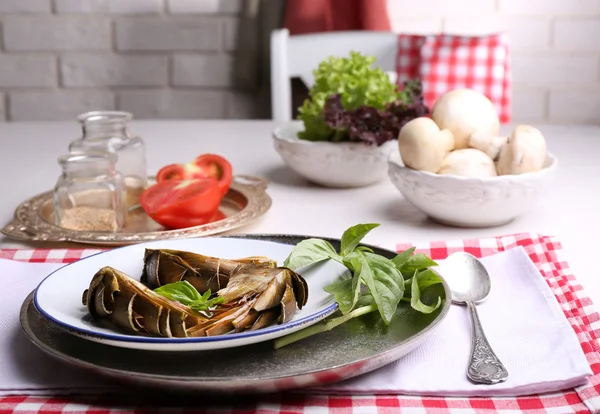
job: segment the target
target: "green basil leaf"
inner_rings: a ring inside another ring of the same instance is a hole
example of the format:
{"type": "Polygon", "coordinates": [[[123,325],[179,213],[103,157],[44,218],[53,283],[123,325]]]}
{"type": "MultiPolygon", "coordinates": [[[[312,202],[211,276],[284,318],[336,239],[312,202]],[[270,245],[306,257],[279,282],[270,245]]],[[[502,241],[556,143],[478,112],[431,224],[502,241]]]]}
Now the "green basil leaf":
{"type": "MultiPolygon", "coordinates": [[[[221,297],[215,297],[211,299],[207,297],[205,298],[206,292],[201,300],[195,301],[190,304],[189,307],[197,311],[208,311],[225,300],[221,297]]],[[[207,290],[208,296],[210,296],[210,290],[207,290]]]]}
{"type": "Polygon", "coordinates": [[[353,307],[356,306],[361,293],[361,288],[363,284],[360,275],[361,268],[362,264],[355,256],[351,260],[351,268],[356,269],[352,281],[352,303],[353,307]]]}
{"type": "Polygon", "coordinates": [[[359,246],[354,250],[358,251],[374,253],[374,252],[371,248],[364,246],[359,246]]]}
{"type": "Polygon", "coordinates": [[[412,255],[416,248],[417,247],[412,247],[400,253],[399,253],[392,259],[391,259],[399,270],[401,270],[404,265],[412,255]]]}
{"type": "Polygon", "coordinates": [[[417,280],[420,291],[424,290],[428,287],[442,282],[441,277],[434,271],[430,269],[426,269],[419,272],[417,276],[417,280]]]}
{"type": "Polygon", "coordinates": [[[406,262],[402,266],[400,270],[403,272],[408,272],[412,274],[414,271],[428,268],[432,266],[437,266],[437,263],[430,258],[430,257],[426,255],[421,253],[417,253],[417,254],[410,256],[406,262]]]}
{"type": "Polygon", "coordinates": [[[207,311],[219,304],[223,302],[223,298],[219,297],[215,297],[211,299],[211,293],[210,289],[201,294],[188,281],[180,281],[164,285],[153,290],[158,294],[172,300],[176,301],[197,311],[207,311]]]}
{"type": "MultiPolygon", "coordinates": [[[[419,312],[427,314],[432,312],[436,310],[441,304],[441,297],[438,296],[438,300],[436,306],[430,306],[425,304],[420,300],[420,296],[421,290],[419,286],[419,276],[423,273],[417,273],[416,270],[412,279],[411,288],[411,307],[419,312]]],[[[424,278],[430,278],[425,273],[424,278]]]]}
{"type": "Polygon", "coordinates": [[[350,271],[352,275],[350,284],[345,286],[349,289],[347,294],[351,305],[349,308],[351,311],[356,305],[361,292],[361,288],[362,284],[361,279],[359,275],[361,268],[361,262],[358,260],[360,255],[359,251],[356,251],[346,256],[342,260],[342,264],[346,266],[350,271]]]}
{"type": "Polygon", "coordinates": [[[410,299],[412,294],[412,283],[414,278],[417,278],[418,287],[420,292],[421,292],[430,286],[435,284],[442,283],[442,279],[440,277],[437,273],[430,269],[426,269],[421,271],[415,276],[405,279],[404,284],[405,289],[404,298],[410,299]]]}
{"type": "Polygon", "coordinates": [[[310,238],[302,241],[295,246],[290,254],[284,261],[283,265],[293,270],[328,259],[333,259],[341,263],[342,262],[341,258],[330,243],[321,239],[310,238]]]}
{"type": "Polygon", "coordinates": [[[365,293],[361,294],[357,303],[357,307],[369,306],[375,303],[373,296],[369,293],[365,293]]]}
{"type": "Polygon", "coordinates": [[[345,256],[349,254],[354,251],[363,238],[373,229],[380,225],[376,223],[369,223],[367,224],[358,224],[347,229],[343,234],[341,238],[341,242],[340,255],[345,256]]]}
{"type": "Polygon", "coordinates": [[[395,313],[398,304],[403,296],[405,288],[402,274],[397,269],[392,261],[380,255],[370,253],[366,253],[365,256],[374,269],[377,284],[382,285],[391,292],[393,293],[393,297],[394,307],[393,312],[395,313]]]}
{"type": "Polygon", "coordinates": [[[402,298],[404,289],[403,279],[401,274],[390,260],[382,256],[370,253],[365,253],[359,252],[359,259],[361,267],[359,276],[367,286],[378,308],[380,314],[385,323],[389,324],[395,313],[399,302],[402,298]]]}
{"type": "MultiPolygon", "coordinates": [[[[161,286],[155,289],[154,292],[169,299],[174,300],[188,306],[193,302],[203,299],[199,293],[189,282],[185,281],[180,281],[161,286]]],[[[210,291],[209,294],[210,297],[210,291]]]]}
{"type": "Polygon", "coordinates": [[[342,314],[346,314],[350,312],[354,307],[355,303],[352,286],[353,282],[353,277],[348,277],[337,281],[325,287],[324,290],[334,296],[342,314]]]}
{"type": "Polygon", "coordinates": [[[409,277],[403,276],[405,277],[404,281],[404,285],[405,291],[404,296],[410,298],[411,293],[410,291],[412,284],[413,277],[409,277]]]}
{"type": "Polygon", "coordinates": [[[360,253],[359,251],[355,251],[350,254],[345,256],[342,260],[342,264],[345,265],[355,276],[360,270],[360,262],[356,261],[359,257],[360,253]]]}

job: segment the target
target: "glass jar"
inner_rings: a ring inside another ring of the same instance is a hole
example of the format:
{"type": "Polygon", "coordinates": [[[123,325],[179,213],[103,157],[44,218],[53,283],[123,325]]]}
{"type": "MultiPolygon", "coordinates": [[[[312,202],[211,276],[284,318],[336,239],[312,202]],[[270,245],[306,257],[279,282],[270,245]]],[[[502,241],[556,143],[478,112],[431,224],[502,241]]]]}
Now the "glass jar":
{"type": "Polygon", "coordinates": [[[127,194],[125,202],[128,208],[139,204],[139,196],[146,187],[148,183],[144,142],[141,138],[130,133],[129,124],[132,119],[132,113],[120,111],[93,111],[78,115],[78,119],[82,128],[82,137],[69,145],[69,152],[85,152],[99,150],[113,152],[118,156],[115,166],[116,170],[124,177],[127,194]]]}
{"type": "Polygon", "coordinates": [[[126,219],[125,190],[124,177],[114,169],[117,157],[114,153],[93,151],[82,153],[71,153],[60,156],[58,162],[62,169],[62,174],[58,179],[54,189],[54,211],[55,225],[72,230],[85,231],[118,232],[123,228],[126,219]]]}

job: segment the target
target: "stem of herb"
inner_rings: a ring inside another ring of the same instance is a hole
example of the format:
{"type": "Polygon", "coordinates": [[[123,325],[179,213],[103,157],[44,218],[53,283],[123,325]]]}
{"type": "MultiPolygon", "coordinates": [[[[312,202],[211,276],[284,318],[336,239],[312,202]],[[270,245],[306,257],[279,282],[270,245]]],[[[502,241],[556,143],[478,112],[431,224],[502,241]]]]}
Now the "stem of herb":
{"type": "Polygon", "coordinates": [[[339,325],[344,323],[353,318],[367,314],[378,310],[376,304],[372,304],[367,306],[363,306],[352,311],[345,315],[322,322],[311,326],[299,331],[283,337],[279,338],[274,341],[274,349],[278,349],[290,344],[301,340],[313,335],[331,330],[339,325]]]}
{"type": "Polygon", "coordinates": [[[346,132],[342,130],[336,129],[334,135],[332,139],[333,142],[339,142],[343,140],[345,136],[346,132]]]}

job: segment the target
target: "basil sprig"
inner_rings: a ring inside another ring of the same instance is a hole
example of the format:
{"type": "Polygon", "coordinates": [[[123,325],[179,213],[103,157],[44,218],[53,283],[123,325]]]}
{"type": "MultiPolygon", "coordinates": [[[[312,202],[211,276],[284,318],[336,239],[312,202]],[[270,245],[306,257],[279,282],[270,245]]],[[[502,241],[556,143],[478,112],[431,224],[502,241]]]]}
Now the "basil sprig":
{"type": "Polygon", "coordinates": [[[217,297],[211,298],[211,291],[209,289],[201,295],[192,284],[186,281],[179,281],[158,287],[154,291],[154,292],[169,299],[176,301],[197,311],[202,312],[208,312],[214,309],[215,306],[223,302],[223,297],[217,297]]]}
{"type": "Polygon", "coordinates": [[[417,311],[426,314],[435,311],[441,304],[441,296],[435,305],[430,306],[421,301],[421,292],[432,285],[442,282],[441,278],[429,268],[438,264],[426,255],[421,253],[414,254],[414,247],[399,253],[392,259],[376,254],[368,247],[359,245],[361,241],[370,231],[379,226],[376,222],[356,225],[346,230],[342,236],[339,253],[328,241],[315,238],[307,239],[297,244],[283,264],[294,270],[326,260],[334,260],[344,265],[350,272],[324,289],[333,295],[343,316],[334,318],[279,339],[275,340],[275,348],[279,348],[288,344],[320,332],[326,331],[355,317],[368,313],[377,311],[386,325],[390,324],[401,300],[410,302],[411,307],[417,311]]]}

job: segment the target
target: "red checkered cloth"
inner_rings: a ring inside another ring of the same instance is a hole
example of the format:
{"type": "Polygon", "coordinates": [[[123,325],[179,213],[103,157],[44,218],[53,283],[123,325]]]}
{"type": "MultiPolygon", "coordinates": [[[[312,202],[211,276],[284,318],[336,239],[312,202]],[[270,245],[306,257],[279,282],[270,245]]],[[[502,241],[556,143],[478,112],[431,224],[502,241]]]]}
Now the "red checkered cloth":
{"type": "MultiPolygon", "coordinates": [[[[354,396],[288,394],[262,397],[255,401],[227,406],[195,408],[192,412],[220,412],[236,414],[249,413],[269,414],[284,413],[390,413],[473,414],[543,413],[552,414],[583,413],[600,413],[600,348],[598,340],[600,333],[600,317],[593,309],[592,303],[574,277],[562,255],[561,244],[553,237],[528,234],[519,234],[502,237],[416,244],[417,250],[430,255],[435,259],[442,259],[455,251],[466,251],[478,257],[490,255],[519,246],[524,248],[551,288],[568,320],[576,333],[593,372],[588,385],[556,393],[509,398],[438,398],[397,395],[354,396]]],[[[0,398],[0,413],[80,413],[84,414],[113,412],[118,409],[120,413],[137,413],[147,411],[152,407],[132,406],[123,406],[121,401],[100,397],[84,399],[72,397],[44,397],[12,396],[0,398]]],[[[99,250],[0,250],[0,257],[28,261],[49,261],[70,262],[99,250]]],[[[413,245],[407,244],[398,244],[397,251],[404,250],[413,245]]],[[[152,410],[160,410],[155,405],[152,410]]]]}
{"type": "Polygon", "coordinates": [[[493,102],[502,123],[509,123],[511,119],[511,78],[509,40],[507,34],[502,33],[488,36],[478,37],[447,35],[399,35],[396,68],[398,85],[402,85],[404,81],[419,77],[423,83],[425,102],[431,108],[440,96],[449,91],[461,88],[471,88],[484,94],[493,102]]]}

